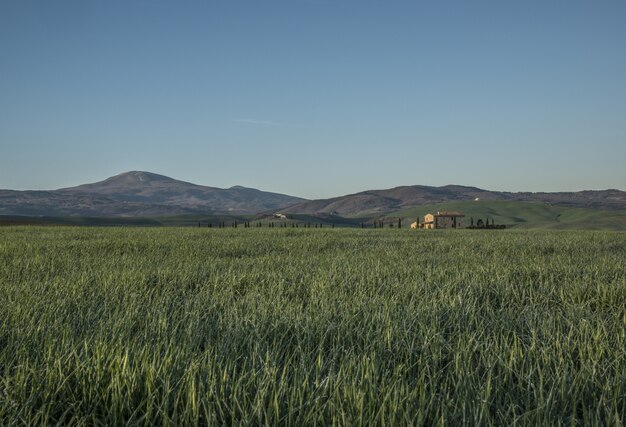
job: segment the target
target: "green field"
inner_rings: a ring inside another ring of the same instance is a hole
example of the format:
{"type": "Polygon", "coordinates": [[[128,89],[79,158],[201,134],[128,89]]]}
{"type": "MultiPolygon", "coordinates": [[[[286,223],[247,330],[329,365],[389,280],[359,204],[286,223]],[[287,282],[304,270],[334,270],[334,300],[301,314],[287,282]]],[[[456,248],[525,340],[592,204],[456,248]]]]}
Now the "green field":
{"type": "Polygon", "coordinates": [[[407,228],[419,215],[421,223],[427,213],[449,210],[464,212],[468,226],[472,217],[476,220],[488,218],[509,228],[568,230],[593,230],[626,231],[626,211],[575,208],[551,205],[543,203],[516,201],[462,201],[420,206],[387,213],[363,217],[346,217],[324,214],[289,214],[289,219],[285,221],[277,220],[270,214],[247,215],[187,215],[152,217],[37,217],[0,215],[0,226],[29,225],[107,226],[177,226],[206,227],[210,222],[214,228],[223,223],[229,228],[235,221],[241,226],[248,221],[253,227],[259,223],[266,227],[273,222],[277,226],[286,224],[288,228],[297,224],[300,228],[310,223],[311,227],[321,224],[326,227],[360,228],[362,223],[367,227],[372,228],[375,221],[385,220],[385,226],[396,225],[399,217],[403,220],[402,227],[407,228]]]}
{"type": "Polygon", "coordinates": [[[4,227],[0,229],[0,425],[295,425],[581,425],[622,425],[626,419],[626,233],[589,231],[436,231],[333,229],[275,229],[4,227]]]}
{"type": "Polygon", "coordinates": [[[438,211],[459,211],[465,213],[467,226],[472,216],[476,222],[480,218],[494,219],[497,224],[503,224],[510,228],[567,230],[571,229],[586,230],[603,230],[626,231],[626,212],[617,210],[607,210],[576,208],[557,206],[534,202],[510,201],[464,201],[422,206],[390,213],[390,216],[406,218],[414,221],[419,215],[422,222],[425,214],[438,211]]]}

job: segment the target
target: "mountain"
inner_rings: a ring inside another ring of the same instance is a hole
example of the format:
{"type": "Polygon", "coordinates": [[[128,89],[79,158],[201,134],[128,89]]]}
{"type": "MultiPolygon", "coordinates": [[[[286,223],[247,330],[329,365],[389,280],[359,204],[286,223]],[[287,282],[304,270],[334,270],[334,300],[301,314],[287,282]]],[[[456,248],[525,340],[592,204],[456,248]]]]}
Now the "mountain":
{"type": "Polygon", "coordinates": [[[516,201],[539,202],[551,205],[569,207],[618,210],[626,210],[626,192],[617,190],[588,191],[547,193],[543,192],[537,193],[523,192],[517,193],[490,191],[477,188],[457,185],[449,185],[441,187],[433,187],[417,185],[397,187],[383,190],[371,190],[349,195],[328,199],[306,201],[289,207],[286,211],[290,213],[313,214],[327,214],[348,217],[371,217],[388,214],[392,212],[419,206],[436,204],[455,201],[516,201]]]}
{"type": "Polygon", "coordinates": [[[0,190],[0,215],[112,217],[145,217],[191,215],[242,215],[274,213],[279,210],[285,213],[304,215],[333,222],[338,219],[373,218],[417,208],[455,202],[532,202],[558,207],[626,211],[626,191],[615,190],[545,193],[522,192],[518,193],[491,191],[469,186],[453,185],[434,187],[418,185],[379,190],[371,190],[330,199],[310,200],[238,186],[225,189],[199,185],[148,172],[132,171],[114,176],[99,182],[51,191],[24,191],[0,190]]]}
{"type": "Polygon", "coordinates": [[[250,214],[281,209],[292,204],[304,201],[304,199],[281,194],[261,191],[256,189],[237,186],[226,189],[197,185],[149,172],[131,171],[114,176],[99,182],[51,191],[22,191],[0,190],[0,215],[92,216],[156,216],[190,214],[250,214]]]}

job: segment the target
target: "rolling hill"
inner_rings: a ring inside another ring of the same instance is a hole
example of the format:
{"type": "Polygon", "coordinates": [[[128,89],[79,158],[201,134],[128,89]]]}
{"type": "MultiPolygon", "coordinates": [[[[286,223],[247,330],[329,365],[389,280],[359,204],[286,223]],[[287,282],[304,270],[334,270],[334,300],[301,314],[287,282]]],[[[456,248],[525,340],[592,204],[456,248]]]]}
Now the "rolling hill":
{"type": "Polygon", "coordinates": [[[238,186],[225,189],[199,185],[148,172],[132,171],[114,176],[99,182],[51,191],[24,191],[0,190],[0,214],[6,223],[23,223],[21,216],[48,217],[41,223],[70,224],[136,224],[151,225],[192,224],[204,221],[222,221],[273,220],[272,214],[279,210],[288,215],[292,221],[353,226],[379,218],[403,218],[406,225],[427,213],[442,210],[460,210],[469,218],[493,218],[498,223],[513,227],[616,229],[626,229],[626,192],[614,190],[548,193],[518,193],[491,191],[473,187],[454,185],[435,187],[417,185],[365,191],[354,194],[322,200],[310,200],[238,186]],[[120,218],[130,219],[120,222],[120,218]]]}
{"type": "Polygon", "coordinates": [[[517,193],[490,191],[472,187],[453,185],[434,187],[418,185],[414,186],[405,186],[382,190],[371,190],[349,195],[329,199],[306,201],[290,207],[286,211],[294,213],[319,214],[327,214],[348,217],[370,217],[389,214],[393,212],[414,207],[459,201],[515,201],[538,202],[549,205],[569,207],[616,210],[626,210],[626,192],[614,190],[548,193],[531,193],[527,192],[517,193]]]}

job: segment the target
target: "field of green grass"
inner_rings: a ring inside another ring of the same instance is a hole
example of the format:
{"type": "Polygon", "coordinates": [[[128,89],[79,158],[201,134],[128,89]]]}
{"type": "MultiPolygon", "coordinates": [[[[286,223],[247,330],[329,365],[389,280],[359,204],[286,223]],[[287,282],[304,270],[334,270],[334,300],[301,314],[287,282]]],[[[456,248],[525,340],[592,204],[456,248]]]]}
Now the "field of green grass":
{"type": "Polygon", "coordinates": [[[419,214],[421,222],[425,214],[440,211],[459,211],[465,213],[467,226],[472,216],[476,222],[479,217],[483,219],[487,217],[495,220],[496,224],[503,224],[510,228],[568,230],[566,229],[626,231],[626,212],[606,210],[575,208],[548,205],[543,203],[515,201],[464,201],[422,206],[391,213],[390,217],[402,217],[414,221],[419,214]]]}
{"type": "Polygon", "coordinates": [[[574,208],[550,205],[542,203],[515,201],[462,201],[428,205],[382,214],[377,214],[372,217],[343,217],[334,215],[290,214],[288,220],[279,220],[268,214],[250,215],[188,215],[149,217],[50,217],[0,216],[0,226],[26,225],[109,226],[153,226],[198,227],[206,227],[210,223],[214,229],[222,222],[229,228],[235,221],[241,226],[248,221],[253,227],[260,223],[266,228],[271,222],[277,227],[281,225],[302,227],[308,225],[312,227],[321,224],[326,227],[360,228],[362,223],[367,227],[372,228],[375,221],[384,220],[386,227],[390,224],[397,225],[398,218],[402,218],[405,229],[419,216],[421,222],[427,213],[449,210],[464,212],[468,226],[472,216],[476,222],[480,218],[494,219],[497,224],[504,224],[509,228],[567,230],[593,230],[626,231],[626,211],[574,208]]]}
{"type": "Polygon", "coordinates": [[[57,217],[35,216],[0,215],[0,226],[13,226],[24,225],[47,226],[87,226],[91,227],[95,226],[100,227],[122,226],[145,227],[178,226],[198,226],[198,222],[205,228],[210,221],[216,228],[221,221],[230,224],[236,221],[240,224],[252,220],[252,216],[243,216],[209,215],[186,215],[151,217],[98,217],[76,216],[57,217]]]}
{"type": "Polygon", "coordinates": [[[460,425],[622,425],[626,419],[626,233],[590,231],[435,231],[334,229],[276,229],[0,227],[0,425],[460,425]]]}

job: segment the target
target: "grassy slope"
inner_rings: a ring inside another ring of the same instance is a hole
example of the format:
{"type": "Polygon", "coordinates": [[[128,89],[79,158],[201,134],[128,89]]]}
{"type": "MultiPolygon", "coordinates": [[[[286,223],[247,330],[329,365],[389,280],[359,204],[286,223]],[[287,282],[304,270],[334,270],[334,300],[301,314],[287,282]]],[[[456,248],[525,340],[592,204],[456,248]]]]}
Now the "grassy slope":
{"type": "Polygon", "coordinates": [[[0,215],[0,226],[36,225],[47,226],[140,226],[156,226],[163,224],[156,219],[137,217],[61,217],[34,216],[0,215]]]}
{"type": "Polygon", "coordinates": [[[563,229],[622,230],[626,230],[626,211],[608,211],[589,209],[561,207],[532,202],[506,201],[464,201],[422,206],[395,212],[389,215],[408,219],[412,222],[418,215],[422,221],[423,216],[430,212],[449,210],[461,211],[465,214],[468,224],[471,216],[476,220],[487,217],[495,219],[496,224],[504,224],[509,227],[522,228],[563,229]]]}
{"type": "Polygon", "coordinates": [[[43,216],[39,217],[25,216],[0,216],[0,226],[31,225],[59,225],[82,226],[197,226],[199,222],[205,227],[209,221],[215,226],[222,222],[230,223],[236,221],[241,224],[246,221],[250,221],[251,216],[204,215],[179,215],[175,216],[145,217],[49,217],[43,216]]]}
{"type": "Polygon", "coordinates": [[[360,224],[361,219],[350,219],[341,217],[308,215],[304,214],[293,214],[286,220],[280,220],[268,215],[240,215],[236,216],[220,215],[185,215],[150,217],[59,217],[7,216],[0,216],[0,226],[33,225],[53,225],[58,226],[62,225],[77,226],[198,226],[198,222],[203,227],[207,227],[209,221],[214,228],[223,222],[228,228],[235,222],[241,226],[248,221],[253,227],[260,223],[266,228],[269,223],[284,224],[290,227],[292,223],[301,225],[309,224],[313,226],[317,224],[344,226],[356,226],[360,224]]]}
{"type": "MultiPolygon", "coordinates": [[[[394,218],[403,217],[405,228],[419,216],[421,221],[426,213],[447,210],[456,210],[466,214],[467,223],[472,216],[475,221],[481,218],[495,219],[496,224],[504,224],[511,228],[612,230],[621,231],[626,230],[626,211],[610,211],[554,206],[533,202],[507,201],[463,201],[421,206],[390,213],[385,216],[394,218]]],[[[265,228],[269,222],[286,223],[289,227],[293,223],[312,225],[322,223],[326,226],[333,224],[340,227],[358,227],[362,221],[371,226],[372,218],[346,218],[335,216],[322,216],[299,214],[292,214],[288,221],[280,221],[268,216],[191,215],[143,218],[44,217],[0,216],[0,225],[71,225],[94,226],[130,225],[135,226],[197,226],[198,222],[205,228],[209,220],[215,228],[220,222],[225,222],[227,226],[236,220],[240,225],[247,221],[254,225],[261,222],[265,228]]]]}

